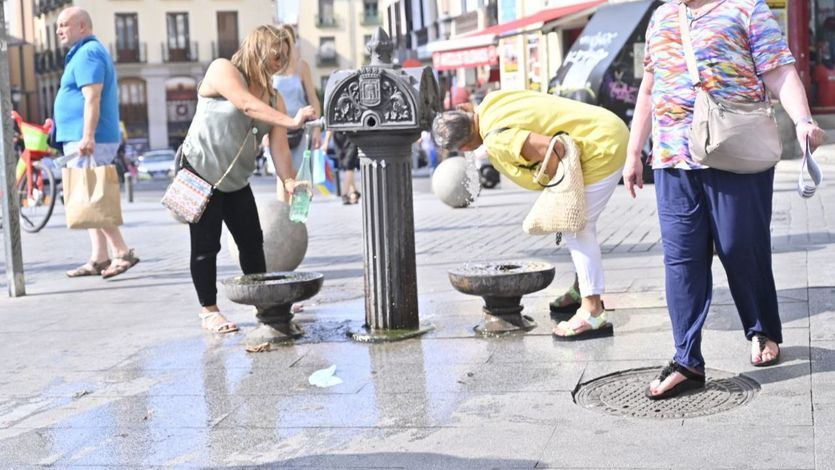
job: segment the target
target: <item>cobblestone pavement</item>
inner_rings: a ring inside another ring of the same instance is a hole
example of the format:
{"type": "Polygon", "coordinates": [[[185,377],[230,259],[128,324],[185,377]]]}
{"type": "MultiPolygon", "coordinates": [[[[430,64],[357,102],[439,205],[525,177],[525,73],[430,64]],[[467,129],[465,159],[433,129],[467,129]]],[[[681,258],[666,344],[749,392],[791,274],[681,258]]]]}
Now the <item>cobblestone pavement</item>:
{"type": "MultiPolygon", "coordinates": [[[[66,278],[63,272],[84,261],[89,252],[86,233],[65,230],[61,206],[42,233],[22,235],[28,296],[16,299],[0,298],[0,356],[7,361],[0,375],[0,467],[43,466],[208,466],[253,465],[296,468],[832,468],[835,443],[835,189],[826,186],[811,200],[801,200],[793,190],[800,162],[791,159],[778,165],[772,229],[775,273],[785,330],[782,364],[766,370],[753,370],[721,265],[714,262],[715,300],[705,329],[704,348],[709,368],[732,375],[742,374],[762,387],[750,403],[722,414],[696,418],[657,420],[613,416],[577,407],[572,396],[579,384],[616,371],[663,364],[673,353],[664,297],[662,258],[653,187],[648,185],[633,202],[620,187],[599,222],[607,280],[606,304],[615,327],[615,337],[564,345],[551,340],[547,303],[573,280],[569,254],[549,237],[526,237],[520,223],[535,195],[508,185],[483,192],[473,208],[452,210],[430,193],[427,175],[414,177],[416,244],[421,319],[436,328],[420,339],[379,346],[349,342],[344,331],[363,322],[361,207],[317,196],[308,225],[310,244],[301,269],[324,272],[325,286],[298,317],[309,335],[297,344],[257,355],[244,352],[242,335],[256,325],[251,310],[220,297],[221,307],[245,332],[220,337],[201,332],[189,274],[187,230],[165,214],[158,202],[164,183],[143,184],[133,204],[125,204],[125,237],[142,260],[134,269],[112,280],[66,278]],[[472,329],[481,316],[481,300],[452,291],[445,271],[466,261],[543,260],[555,264],[558,277],[546,290],[524,297],[525,310],[539,326],[525,335],[489,339],[477,338],[472,329]],[[332,365],[343,384],[318,389],[307,382],[312,372],[332,365]]],[[[219,279],[239,271],[224,246],[219,259],[219,279]]],[[[271,197],[271,179],[253,179],[258,198],[271,197]]],[[[835,174],[835,161],[822,153],[827,178],[835,174]]]]}

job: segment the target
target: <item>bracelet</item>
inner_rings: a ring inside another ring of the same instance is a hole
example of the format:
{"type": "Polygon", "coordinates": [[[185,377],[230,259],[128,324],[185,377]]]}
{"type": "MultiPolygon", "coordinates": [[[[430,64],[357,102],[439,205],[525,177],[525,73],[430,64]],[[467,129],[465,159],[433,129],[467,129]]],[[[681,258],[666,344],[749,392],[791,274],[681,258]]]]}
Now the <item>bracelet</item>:
{"type": "Polygon", "coordinates": [[[283,180],[283,185],[286,186],[288,185],[288,182],[293,182],[297,181],[293,178],[285,178],[287,179],[283,180]]]}

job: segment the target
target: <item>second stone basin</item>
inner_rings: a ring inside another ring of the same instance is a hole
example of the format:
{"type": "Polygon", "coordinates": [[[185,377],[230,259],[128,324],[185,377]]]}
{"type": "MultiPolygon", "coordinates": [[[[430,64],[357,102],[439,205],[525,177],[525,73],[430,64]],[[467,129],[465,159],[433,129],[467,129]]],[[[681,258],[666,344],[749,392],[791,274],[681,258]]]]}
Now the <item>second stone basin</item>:
{"type": "Polygon", "coordinates": [[[273,272],[267,273],[246,275],[234,277],[223,282],[227,297],[234,302],[243,304],[259,306],[267,306],[289,304],[310,298],[317,294],[322,287],[324,275],[316,272],[273,272]]]}
{"type": "Polygon", "coordinates": [[[484,299],[483,316],[482,322],[474,330],[485,336],[495,336],[513,332],[528,331],[536,327],[536,323],[532,317],[521,314],[523,307],[521,303],[522,296],[545,288],[554,280],[555,268],[548,263],[536,262],[497,262],[493,263],[468,264],[448,271],[450,281],[454,288],[462,293],[479,296],[484,299]]]}
{"type": "Polygon", "coordinates": [[[227,297],[234,302],[242,304],[255,306],[257,310],[256,317],[261,325],[247,334],[246,341],[247,345],[257,345],[264,342],[277,343],[287,342],[302,336],[304,332],[300,325],[293,321],[292,304],[312,297],[317,294],[323,285],[324,274],[315,272],[272,272],[268,273],[244,275],[225,280],[223,284],[227,297]]]}
{"type": "Polygon", "coordinates": [[[553,266],[547,263],[537,262],[508,262],[506,263],[491,263],[469,264],[450,270],[449,275],[450,281],[455,289],[465,294],[494,297],[519,297],[545,288],[554,280],[555,270],[553,266]]]}

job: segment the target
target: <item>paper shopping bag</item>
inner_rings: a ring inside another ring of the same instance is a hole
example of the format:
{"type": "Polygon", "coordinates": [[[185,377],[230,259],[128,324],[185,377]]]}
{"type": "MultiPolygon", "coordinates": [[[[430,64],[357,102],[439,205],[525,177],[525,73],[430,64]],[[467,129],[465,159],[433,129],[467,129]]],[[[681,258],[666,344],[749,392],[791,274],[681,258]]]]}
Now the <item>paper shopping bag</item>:
{"type": "Polygon", "coordinates": [[[313,159],[313,183],[322,195],[336,195],[336,176],[332,161],[326,156],[325,152],[315,149],[313,159]]]}
{"type": "Polygon", "coordinates": [[[63,193],[67,224],[68,228],[75,229],[104,228],[118,226],[123,224],[120,200],[120,190],[118,176],[114,165],[105,165],[96,167],[80,168],[64,168],[62,172],[63,184],[63,193]]]}

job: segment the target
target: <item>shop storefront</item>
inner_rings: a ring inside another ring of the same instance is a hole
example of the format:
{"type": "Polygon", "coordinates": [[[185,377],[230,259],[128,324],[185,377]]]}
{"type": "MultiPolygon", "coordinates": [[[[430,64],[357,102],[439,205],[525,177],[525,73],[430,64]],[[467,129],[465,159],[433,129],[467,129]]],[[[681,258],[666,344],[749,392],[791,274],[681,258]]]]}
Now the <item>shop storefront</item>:
{"type": "Polygon", "coordinates": [[[456,86],[472,87],[476,97],[485,92],[484,87],[508,89],[529,89],[547,91],[549,80],[561,63],[565,53],[599,5],[604,4],[607,0],[593,0],[560,7],[542,10],[530,15],[517,18],[514,11],[501,9],[499,13],[503,22],[463,36],[434,43],[429,46],[433,54],[433,65],[435,70],[453,75],[456,86]]]}
{"type": "Polygon", "coordinates": [[[781,24],[785,29],[790,47],[797,61],[797,67],[805,86],[815,113],[835,113],[835,0],[766,0],[770,7],[781,24]]]}

